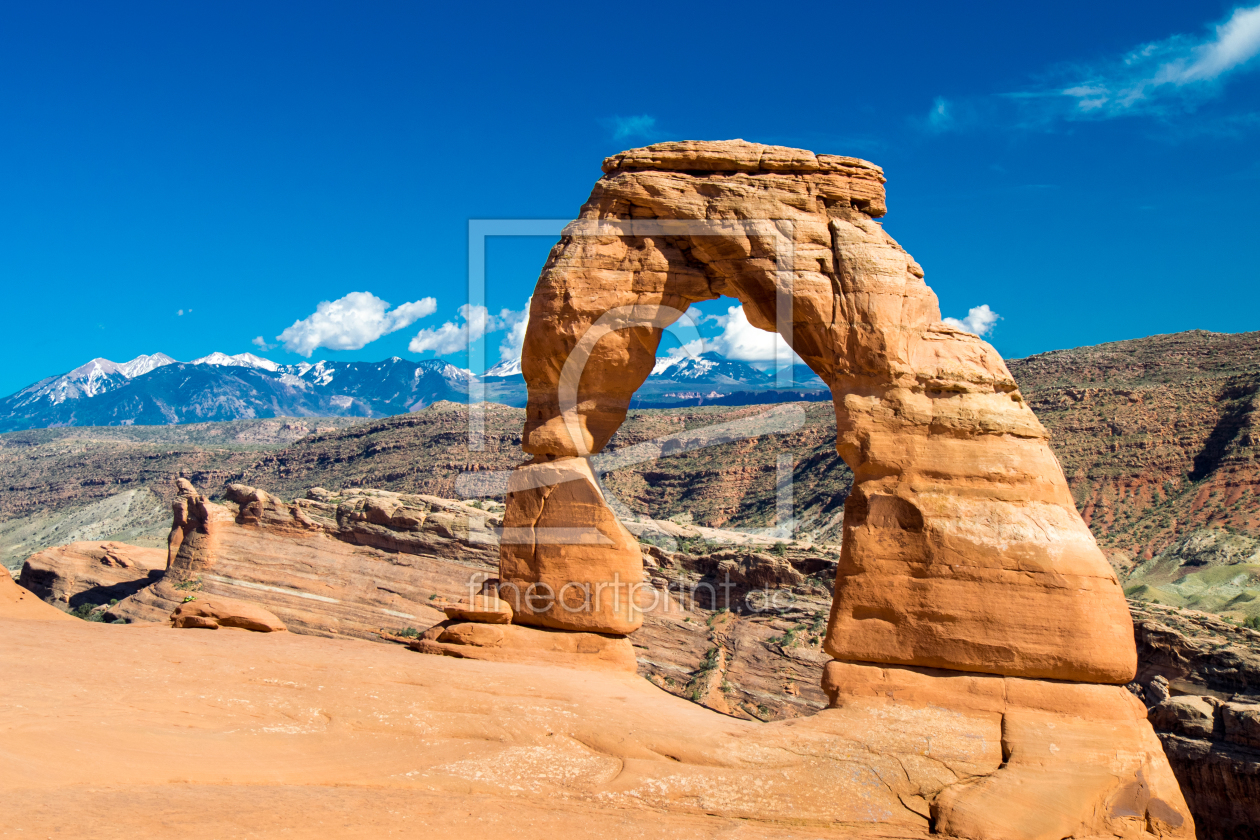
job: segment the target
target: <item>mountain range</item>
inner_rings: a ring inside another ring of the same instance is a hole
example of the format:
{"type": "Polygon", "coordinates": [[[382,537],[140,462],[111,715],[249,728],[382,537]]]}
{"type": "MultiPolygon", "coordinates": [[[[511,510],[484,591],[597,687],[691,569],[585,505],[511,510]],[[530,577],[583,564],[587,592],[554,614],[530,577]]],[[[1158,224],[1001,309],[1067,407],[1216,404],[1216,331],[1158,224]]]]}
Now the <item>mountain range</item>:
{"type": "MultiPolygon", "coordinates": [[[[376,363],[323,361],[285,365],[248,353],[229,355],[218,352],[184,363],[162,353],[141,356],[121,364],[97,357],[65,374],[44,379],[0,400],[0,432],[59,426],[158,425],[286,416],[381,417],[409,413],[441,400],[466,402],[472,384],[481,381],[485,400],[520,407],[526,403],[526,389],[519,361],[502,362],[480,377],[439,359],[412,361],[394,357],[376,363]]],[[[648,381],[636,396],[635,407],[670,407],[705,404],[740,405],[830,398],[824,382],[802,365],[791,369],[792,386],[781,388],[777,375],[709,352],[697,357],[664,357],[659,359],[648,381]]]]}

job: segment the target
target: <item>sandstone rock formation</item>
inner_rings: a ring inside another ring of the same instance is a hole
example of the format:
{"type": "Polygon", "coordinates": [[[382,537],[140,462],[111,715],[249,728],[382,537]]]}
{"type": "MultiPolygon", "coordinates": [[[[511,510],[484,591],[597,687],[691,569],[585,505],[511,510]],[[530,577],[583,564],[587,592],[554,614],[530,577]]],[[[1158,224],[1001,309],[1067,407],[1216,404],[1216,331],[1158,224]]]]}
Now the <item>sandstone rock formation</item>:
{"type": "MultiPolygon", "coordinates": [[[[1028,743],[1002,726],[1003,714],[1022,727],[1056,723],[1042,754],[1013,752],[1007,770],[1016,771],[1067,753],[1088,759],[1082,774],[1093,777],[1097,729],[1080,731],[1054,695],[1004,698],[935,688],[931,704],[862,695],[810,718],[767,723],[732,719],[667,694],[630,674],[418,656],[395,646],[281,633],[194,632],[73,622],[0,621],[0,674],[22,676],[0,680],[6,830],[18,836],[78,836],[86,816],[106,838],[182,835],[320,838],[417,837],[603,838],[616,836],[759,840],[908,840],[932,836],[931,798],[945,787],[966,790],[1003,773],[1004,743],[1028,743]]],[[[1125,825],[1131,838],[1158,836],[1162,778],[1152,776],[1103,806],[1097,820],[1125,825]]],[[[1119,735],[1129,730],[1124,708],[1096,702],[1092,711],[1119,735]]],[[[1130,772],[1141,756],[1113,746],[1117,771],[1130,772]]]]}
{"type": "Polygon", "coordinates": [[[500,522],[496,516],[456,501],[367,490],[349,490],[334,500],[299,499],[289,504],[255,487],[232,484],[222,505],[211,501],[185,481],[174,504],[174,522],[170,538],[169,567],[163,578],[109,609],[108,618],[164,622],[187,596],[236,598],[264,607],[292,631],[317,635],[343,635],[375,639],[382,628],[426,627],[444,619],[436,593],[452,600],[469,593],[470,581],[489,577],[498,554],[498,541],[491,528],[500,522]]]}
{"type": "MultiPolygon", "coordinates": [[[[640,580],[637,559],[606,506],[586,459],[603,449],[625,418],[632,394],[650,374],[662,334],[694,303],[727,295],[739,299],[752,325],[779,333],[833,391],[839,452],[854,473],[825,644],[833,712],[869,692],[900,713],[916,704],[984,717],[1003,742],[998,763],[904,793],[947,835],[981,838],[1056,838],[1099,834],[1193,836],[1193,821],[1140,704],[1122,688],[1137,670],[1131,620],[1116,576],[1080,517],[1044,431],[996,352],[978,337],[946,326],[919,265],[873,220],[884,214],[883,172],[865,161],[734,141],[660,144],[609,158],[586,206],[549,257],[534,292],[522,359],[530,395],[522,447],[534,459],[516,470],[507,500],[499,587],[563,594],[516,612],[515,621],[547,627],[626,634],[639,623],[588,592],[640,580]],[[574,609],[565,591],[587,593],[584,609],[574,609]]],[[[915,727],[934,738],[942,724],[924,720],[915,727]]]]}
{"type": "Polygon", "coordinates": [[[199,598],[192,596],[194,600],[182,602],[170,615],[171,627],[187,629],[206,629],[235,628],[258,632],[270,632],[285,631],[285,627],[275,615],[255,604],[219,596],[203,597],[199,598]]]}
{"type": "MultiPolygon", "coordinates": [[[[1028,408],[998,354],[978,337],[945,326],[918,264],[873,220],[884,214],[884,178],[879,168],[859,160],[734,141],[660,144],[610,157],[579,219],[552,252],[535,288],[522,359],[530,397],[522,447],[535,461],[519,471],[581,468],[565,463],[600,451],[624,419],[632,393],[650,374],[663,330],[693,303],[726,295],[739,299],[752,325],[779,332],[833,391],[839,449],[857,479],[846,506],[845,541],[826,649],[839,659],[937,667],[1020,676],[1126,683],[1135,669],[1127,610],[1115,576],[1078,515],[1043,428],[1028,408]]],[[[583,564],[578,576],[567,562],[521,564],[519,553],[537,552],[535,540],[504,541],[501,579],[522,588],[541,583],[556,591],[576,580],[594,585],[627,579],[619,548],[600,561],[578,560],[579,550],[553,544],[549,554],[583,564]]],[[[519,621],[549,626],[625,633],[628,627],[554,609],[520,615],[519,621]]],[[[510,496],[506,522],[529,522],[539,490],[510,496]]],[[[571,523],[578,529],[604,519],[592,494],[571,523]]],[[[552,510],[549,528],[568,525],[552,510]]]]}
{"type": "Polygon", "coordinates": [[[417,652],[488,661],[557,666],[582,670],[597,670],[636,673],[637,665],[634,649],[627,638],[600,634],[553,630],[510,624],[452,620],[436,625],[409,646],[417,652]]]}
{"type": "Polygon", "coordinates": [[[972,739],[980,749],[970,755],[973,778],[931,789],[924,778],[915,794],[930,803],[935,831],[949,836],[1003,840],[1056,837],[1140,836],[1143,830],[1159,836],[1194,836],[1182,795],[1140,701],[1121,687],[834,662],[825,669],[824,684],[835,708],[858,711],[872,718],[902,716],[902,721],[916,720],[915,730],[929,746],[937,737],[972,739]]]}
{"type": "Polygon", "coordinates": [[[167,562],[167,552],[160,549],[139,547],[117,542],[78,542],[47,549],[30,556],[24,563],[19,584],[45,601],[69,609],[85,604],[104,604],[113,599],[122,600],[161,578],[167,562]]]}
{"type": "Polygon", "coordinates": [[[574,458],[522,466],[514,472],[508,490],[500,564],[500,597],[509,600],[520,622],[547,627],[624,634],[639,628],[642,622],[631,588],[642,583],[642,563],[639,545],[607,506],[587,460],[574,458]]]}
{"type": "Polygon", "coordinates": [[[487,624],[512,624],[513,611],[509,604],[492,595],[477,595],[444,607],[443,611],[449,620],[464,620],[487,624]]]}

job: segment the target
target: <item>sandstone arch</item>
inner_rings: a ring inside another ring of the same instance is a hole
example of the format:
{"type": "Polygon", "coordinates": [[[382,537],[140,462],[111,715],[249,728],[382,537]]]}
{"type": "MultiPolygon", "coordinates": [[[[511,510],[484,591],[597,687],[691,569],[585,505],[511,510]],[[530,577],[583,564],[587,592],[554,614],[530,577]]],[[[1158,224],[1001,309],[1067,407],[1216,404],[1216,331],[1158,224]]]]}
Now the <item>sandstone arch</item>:
{"type": "Polygon", "coordinates": [[[513,474],[499,572],[504,586],[525,590],[534,585],[592,605],[579,611],[519,602],[517,621],[555,628],[627,634],[640,622],[620,586],[641,576],[638,546],[606,508],[584,456],[600,451],[624,419],[631,396],[650,373],[664,324],[695,302],[728,295],[741,301],[752,324],[773,331],[784,300],[791,298],[790,330],[781,328],[800,357],[831,386],[837,418],[837,448],[856,476],[845,510],[844,546],[825,648],[837,660],[930,667],[1013,676],[1119,684],[1132,679],[1136,664],[1131,622],[1119,583],[1079,516],[1047,437],[996,351],[980,338],[942,325],[937,301],[917,263],[874,221],[885,213],[883,171],[866,161],[730,140],[660,144],[611,157],[579,217],[587,232],[569,233],[553,249],[534,292],[522,359],[530,394],[523,447],[534,459],[513,474]],[[598,229],[598,222],[640,221],[766,222],[765,234],[735,225],[729,234],[692,235],[656,225],[649,234],[598,229]],[[611,311],[636,311],[641,325],[611,330],[599,338],[575,382],[564,364],[594,324],[611,311]],[[792,259],[784,271],[775,237],[790,237],[792,259]],[[576,396],[567,413],[561,404],[566,385],[576,396]]]}

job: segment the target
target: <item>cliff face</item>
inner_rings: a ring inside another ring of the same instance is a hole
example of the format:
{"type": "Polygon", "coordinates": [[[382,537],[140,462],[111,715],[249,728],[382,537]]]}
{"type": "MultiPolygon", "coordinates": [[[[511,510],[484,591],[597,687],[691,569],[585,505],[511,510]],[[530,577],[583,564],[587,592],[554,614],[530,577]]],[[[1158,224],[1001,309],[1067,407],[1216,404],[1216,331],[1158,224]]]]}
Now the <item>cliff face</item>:
{"type": "Polygon", "coordinates": [[[1148,713],[1195,819],[1200,837],[1224,840],[1260,837],[1260,632],[1233,625],[1209,614],[1131,601],[1139,656],[1139,674],[1133,688],[1150,708],[1148,713]]]}

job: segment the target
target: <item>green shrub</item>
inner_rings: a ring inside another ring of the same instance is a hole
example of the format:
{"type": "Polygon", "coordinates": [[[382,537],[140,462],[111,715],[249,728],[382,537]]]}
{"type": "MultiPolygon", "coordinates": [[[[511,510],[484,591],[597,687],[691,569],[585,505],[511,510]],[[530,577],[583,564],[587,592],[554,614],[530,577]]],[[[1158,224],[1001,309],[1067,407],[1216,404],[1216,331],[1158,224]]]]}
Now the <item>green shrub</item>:
{"type": "Polygon", "coordinates": [[[90,603],[84,603],[70,611],[70,615],[83,620],[93,622],[102,622],[104,619],[104,611],[98,612],[93,612],[102,605],[90,603]]]}

